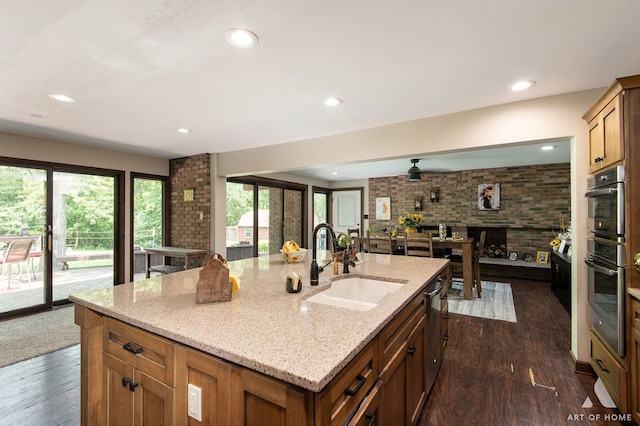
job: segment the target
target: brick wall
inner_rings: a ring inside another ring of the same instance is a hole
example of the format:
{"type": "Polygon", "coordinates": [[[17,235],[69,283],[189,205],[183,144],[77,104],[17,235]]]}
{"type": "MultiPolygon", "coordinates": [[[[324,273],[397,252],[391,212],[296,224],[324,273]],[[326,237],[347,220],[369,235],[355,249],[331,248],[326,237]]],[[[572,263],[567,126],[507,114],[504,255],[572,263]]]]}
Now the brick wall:
{"type": "Polygon", "coordinates": [[[203,249],[209,250],[210,238],[210,208],[211,204],[210,169],[210,154],[200,154],[193,156],[170,160],[170,221],[171,225],[169,245],[176,247],[203,249]],[[193,189],[193,201],[184,201],[184,189],[193,189]],[[200,212],[204,217],[200,220],[200,212]]]}
{"type": "Polygon", "coordinates": [[[518,251],[520,256],[540,250],[549,251],[549,242],[558,231],[561,216],[568,225],[570,218],[570,163],[557,164],[474,170],[442,173],[423,173],[421,182],[408,182],[406,175],[369,179],[369,194],[370,228],[399,228],[398,217],[409,212],[415,213],[414,199],[421,196],[423,200],[422,214],[424,224],[431,225],[446,223],[454,230],[466,236],[466,226],[489,227],[507,227],[507,251],[518,251]],[[482,183],[500,183],[501,199],[501,210],[478,211],[478,185],[482,183]],[[383,221],[375,219],[375,197],[391,196],[391,220],[383,221]],[[430,187],[439,187],[439,203],[430,203],[429,197],[430,187]]]}

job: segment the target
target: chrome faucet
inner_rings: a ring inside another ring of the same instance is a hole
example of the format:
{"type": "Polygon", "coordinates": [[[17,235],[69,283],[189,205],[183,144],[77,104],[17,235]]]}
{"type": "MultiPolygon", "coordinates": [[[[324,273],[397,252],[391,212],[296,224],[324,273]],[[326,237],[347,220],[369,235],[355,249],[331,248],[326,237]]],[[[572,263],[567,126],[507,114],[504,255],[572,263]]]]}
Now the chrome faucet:
{"type": "Polygon", "coordinates": [[[332,239],[333,251],[336,252],[338,251],[338,246],[336,237],[335,233],[333,229],[330,224],[325,223],[321,223],[314,228],[312,240],[312,259],[310,273],[310,285],[317,286],[319,282],[319,274],[331,261],[321,267],[318,266],[316,256],[317,258],[317,235],[319,230],[323,228],[327,229],[330,234],[332,239]]]}

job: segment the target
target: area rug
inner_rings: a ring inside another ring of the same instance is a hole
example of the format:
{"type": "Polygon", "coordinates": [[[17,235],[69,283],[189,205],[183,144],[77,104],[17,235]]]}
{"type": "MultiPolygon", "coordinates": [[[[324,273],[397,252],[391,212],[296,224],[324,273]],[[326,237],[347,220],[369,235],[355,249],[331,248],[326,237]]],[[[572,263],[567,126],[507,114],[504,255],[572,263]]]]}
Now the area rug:
{"type": "Polygon", "coordinates": [[[462,281],[454,278],[448,295],[449,311],[453,313],[497,320],[512,322],[517,322],[512,293],[511,285],[507,283],[492,282],[482,281],[482,297],[478,299],[475,287],[473,290],[473,300],[465,300],[463,294],[463,286],[462,281]]]}
{"type": "Polygon", "coordinates": [[[73,306],[55,309],[51,311],[8,320],[0,322],[0,368],[9,365],[38,356],[75,345],[80,343],[80,329],[74,322],[74,310],[73,306]]]}

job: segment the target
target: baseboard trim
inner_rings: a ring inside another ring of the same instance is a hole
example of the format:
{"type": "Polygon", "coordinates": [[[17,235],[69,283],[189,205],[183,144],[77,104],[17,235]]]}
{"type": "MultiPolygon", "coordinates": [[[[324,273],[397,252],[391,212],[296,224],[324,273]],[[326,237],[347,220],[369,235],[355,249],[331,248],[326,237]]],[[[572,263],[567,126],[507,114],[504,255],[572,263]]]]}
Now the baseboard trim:
{"type": "Polygon", "coordinates": [[[595,376],[595,372],[589,362],[577,361],[574,355],[570,350],[570,358],[569,362],[571,366],[576,374],[584,374],[588,375],[595,376]]]}

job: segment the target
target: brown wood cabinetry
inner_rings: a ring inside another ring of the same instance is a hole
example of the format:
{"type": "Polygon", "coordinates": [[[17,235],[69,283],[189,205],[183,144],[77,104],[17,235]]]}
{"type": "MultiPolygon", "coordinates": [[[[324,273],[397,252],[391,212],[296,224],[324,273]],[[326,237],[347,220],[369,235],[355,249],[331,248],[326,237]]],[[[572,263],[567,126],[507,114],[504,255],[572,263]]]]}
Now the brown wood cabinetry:
{"type": "MultiPolygon", "coordinates": [[[[624,193],[625,239],[626,258],[625,289],[640,288],[640,275],[633,268],[633,255],[640,251],[640,222],[634,219],[640,216],[640,127],[640,75],[615,79],[605,92],[584,115],[583,119],[588,123],[589,137],[589,172],[593,173],[617,165],[625,165],[624,193]]],[[[633,300],[629,294],[625,294],[626,336],[627,357],[620,358],[593,330],[590,334],[590,363],[622,413],[626,413],[628,406],[639,423],[638,411],[639,399],[638,367],[640,363],[638,356],[638,320],[634,319],[633,300]]]]}
{"type": "Polygon", "coordinates": [[[614,356],[596,332],[590,331],[590,364],[607,389],[611,397],[623,414],[627,412],[627,399],[626,370],[625,366],[614,356]]]}
{"type": "Polygon", "coordinates": [[[104,417],[106,425],[173,424],[175,419],[174,357],[175,353],[175,345],[164,339],[107,317],[105,317],[104,327],[103,384],[104,417]]]}
{"type": "MultiPolygon", "coordinates": [[[[424,288],[319,392],[314,392],[235,364],[167,339],[76,304],[76,323],[81,326],[82,392],[82,425],[129,425],[152,424],[200,426],[271,424],[305,426],[416,424],[427,399],[427,333],[434,333],[442,339],[446,334],[446,328],[427,330],[427,297],[424,288]],[[201,393],[201,421],[189,416],[189,385],[199,388],[201,393]]],[[[446,315],[445,302],[441,315],[446,315]]]]}
{"type": "MultiPolygon", "coordinates": [[[[380,405],[380,424],[416,424],[422,407],[426,399],[426,297],[423,293],[414,298],[404,309],[379,335],[380,355],[382,370],[379,377],[383,384],[380,405]]],[[[438,329],[430,331],[439,333],[438,329]]]]}
{"type": "Polygon", "coordinates": [[[607,97],[608,102],[593,118],[584,118],[588,121],[589,137],[589,171],[593,173],[601,169],[620,161],[624,158],[622,119],[622,93],[617,92],[610,101],[607,97]]]}
{"type": "Polygon", "coordinates": [[[640,424],[640,300],[631,297],[631,316],[630,321],[631,325],[630,348],[630,360],[629,364],[630,384],[630,407],[632,416],[636,423],[640,424]]]}

